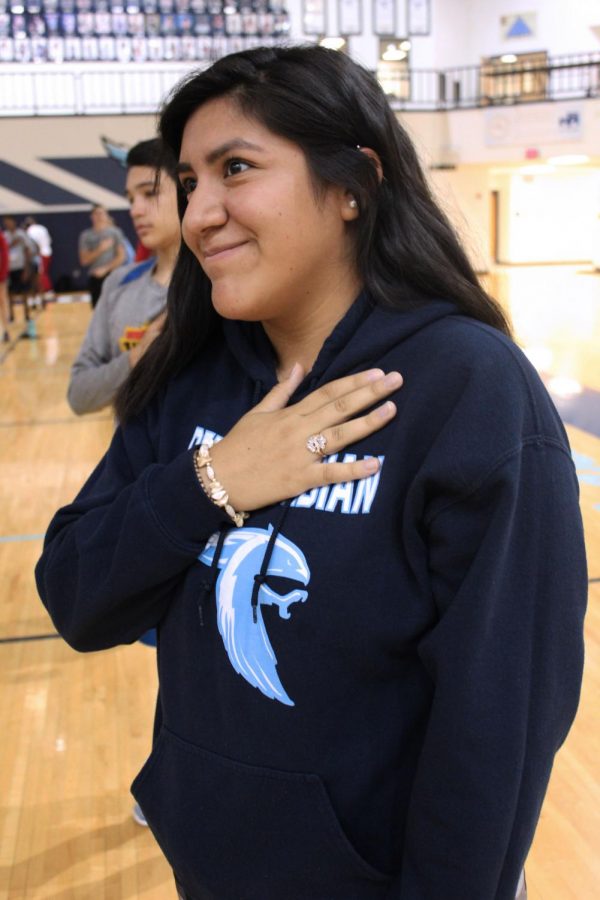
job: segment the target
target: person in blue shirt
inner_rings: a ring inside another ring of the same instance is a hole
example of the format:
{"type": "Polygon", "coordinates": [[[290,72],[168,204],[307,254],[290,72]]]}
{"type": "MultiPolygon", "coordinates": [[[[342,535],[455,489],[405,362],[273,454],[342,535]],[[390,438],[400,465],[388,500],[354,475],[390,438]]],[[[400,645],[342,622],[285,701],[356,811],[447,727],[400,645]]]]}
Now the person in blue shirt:
{"type": "Polygon", "coordinates": [[[448,221],[433,200],[414,149],[373,77],[348,57],[320,47],[258,48],[226,57],[181,83],[160,115],[161,138],[178,159],[183,243],[170,284],[166,325],[122,386],[116,403],[120,426],[104,459],[71,504],[56,513],[36,573],[40,594],[60,634],[80,652],[134,641],[148,628],[157,626],[160,682],[153,752],[131,788],[175,874],[179,898],[198,900],[508,900],[525,896],[522,875],[556,753],[576,714],[582,670],[582,629],[587,583],[577,481],[564,428],[537,374],[512,340],[502,310],[482,289],[448,221]]]}

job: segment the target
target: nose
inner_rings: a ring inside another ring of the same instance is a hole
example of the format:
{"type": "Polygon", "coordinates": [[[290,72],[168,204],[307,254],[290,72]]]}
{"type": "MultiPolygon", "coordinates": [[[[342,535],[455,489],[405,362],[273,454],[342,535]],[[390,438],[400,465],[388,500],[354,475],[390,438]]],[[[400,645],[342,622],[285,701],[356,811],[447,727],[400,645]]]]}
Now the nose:
{"type": "Polygon", "coordinates": [[[189,194],[186,208],[182,224],[184,234],[196,237],[200,237],[208,231],[222,227],[228,221],[228,214],[223,191],[220,185],[212,185],[208,180],[197,184],[196,188],[189,194]]]}
{"type": "Polygon", "coordinates": [[[139,218],[144,214],[145,208],[145,198],[139,195],[133,196],[130,206],[130,216],[134,221],[139,218]]]}

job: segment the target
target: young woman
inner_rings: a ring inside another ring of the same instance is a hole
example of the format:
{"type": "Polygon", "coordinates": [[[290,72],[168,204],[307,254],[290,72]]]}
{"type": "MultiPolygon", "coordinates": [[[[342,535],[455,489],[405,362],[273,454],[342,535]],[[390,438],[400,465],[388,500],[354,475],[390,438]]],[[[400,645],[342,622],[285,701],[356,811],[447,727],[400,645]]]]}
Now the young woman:
{"type": "Polygon", "coordinates": [[[110,450],[72,505],[56,513],[37,572],[40,593],[59,631],[77,650],[95,650],[134,640],[153,624],[159,628],[160,692],[154,750],[132,788],[176,876],[180,897],[204,900],[514,900],[557,748],[573,720],[579,693],[586,577],[576,478],[564,430],[535,372],[511,340],[502,312],[481,288],[448,223],[431,198],[413,148],[373,78],[342,54],[314,47],[252,50],[224,58],[178,87],[161,116],[161,137],[179,158],[183,242],[170,289],[168,323],[120,392],[117,408],[121,424],[110,450]]]}

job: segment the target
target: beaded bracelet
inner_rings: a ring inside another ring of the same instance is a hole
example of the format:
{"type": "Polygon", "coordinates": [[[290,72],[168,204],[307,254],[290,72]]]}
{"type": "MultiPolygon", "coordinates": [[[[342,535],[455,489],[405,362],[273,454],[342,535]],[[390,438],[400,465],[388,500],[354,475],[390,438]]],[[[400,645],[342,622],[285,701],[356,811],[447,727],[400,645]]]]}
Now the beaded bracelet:
{"type": "Polygon", "coordinates": [[[227,492],[221,483],[217,481],[212,464],[212,459],[210,455],[210,448],[213,444],[206,442],[194,451],[193,458],[195,471],[202,488],[210,500],[217,506],[224,509],[237,527],[242,527],[249,514],[245,512],[238,512],[231,506],[227,492]],[[209,483],[207,487],[202,476],[202,469],[204,469],[209,483]]]}

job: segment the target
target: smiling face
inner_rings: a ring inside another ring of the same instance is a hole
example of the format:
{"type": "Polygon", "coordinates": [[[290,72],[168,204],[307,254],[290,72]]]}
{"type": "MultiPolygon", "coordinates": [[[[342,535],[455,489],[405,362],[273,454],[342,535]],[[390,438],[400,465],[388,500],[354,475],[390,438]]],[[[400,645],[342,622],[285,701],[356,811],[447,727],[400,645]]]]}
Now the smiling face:
{"type": "Polygon", "coordinates": [[[126,195],[130,205],[130,214],[139,240],[147,248],[153,251],[166,250],[179,245],[180,237],[180,225],[177,207],[177,188],[171,177],[165,171],[161,171],[158,184],[155,183],[155,171],[152,167],[142,166],[133,166],[128,169],[126,184],[126,195]]]}
{"type": "Polygon", "coordinates": [[[349,306],[360,288],[347,224],[358,215],[343,187],[326,187],[317,197],[304,154],[297,145],[271,132],[256,120],[245,115],[233,100],[226,97],[208,101],[189,118],[183,132],[179,170],[188,203],[182,225],[182,236],[212,283],[212,301],[218,313],[226,318],[293,324],[325,306],[337,320],[349,306]]]}

